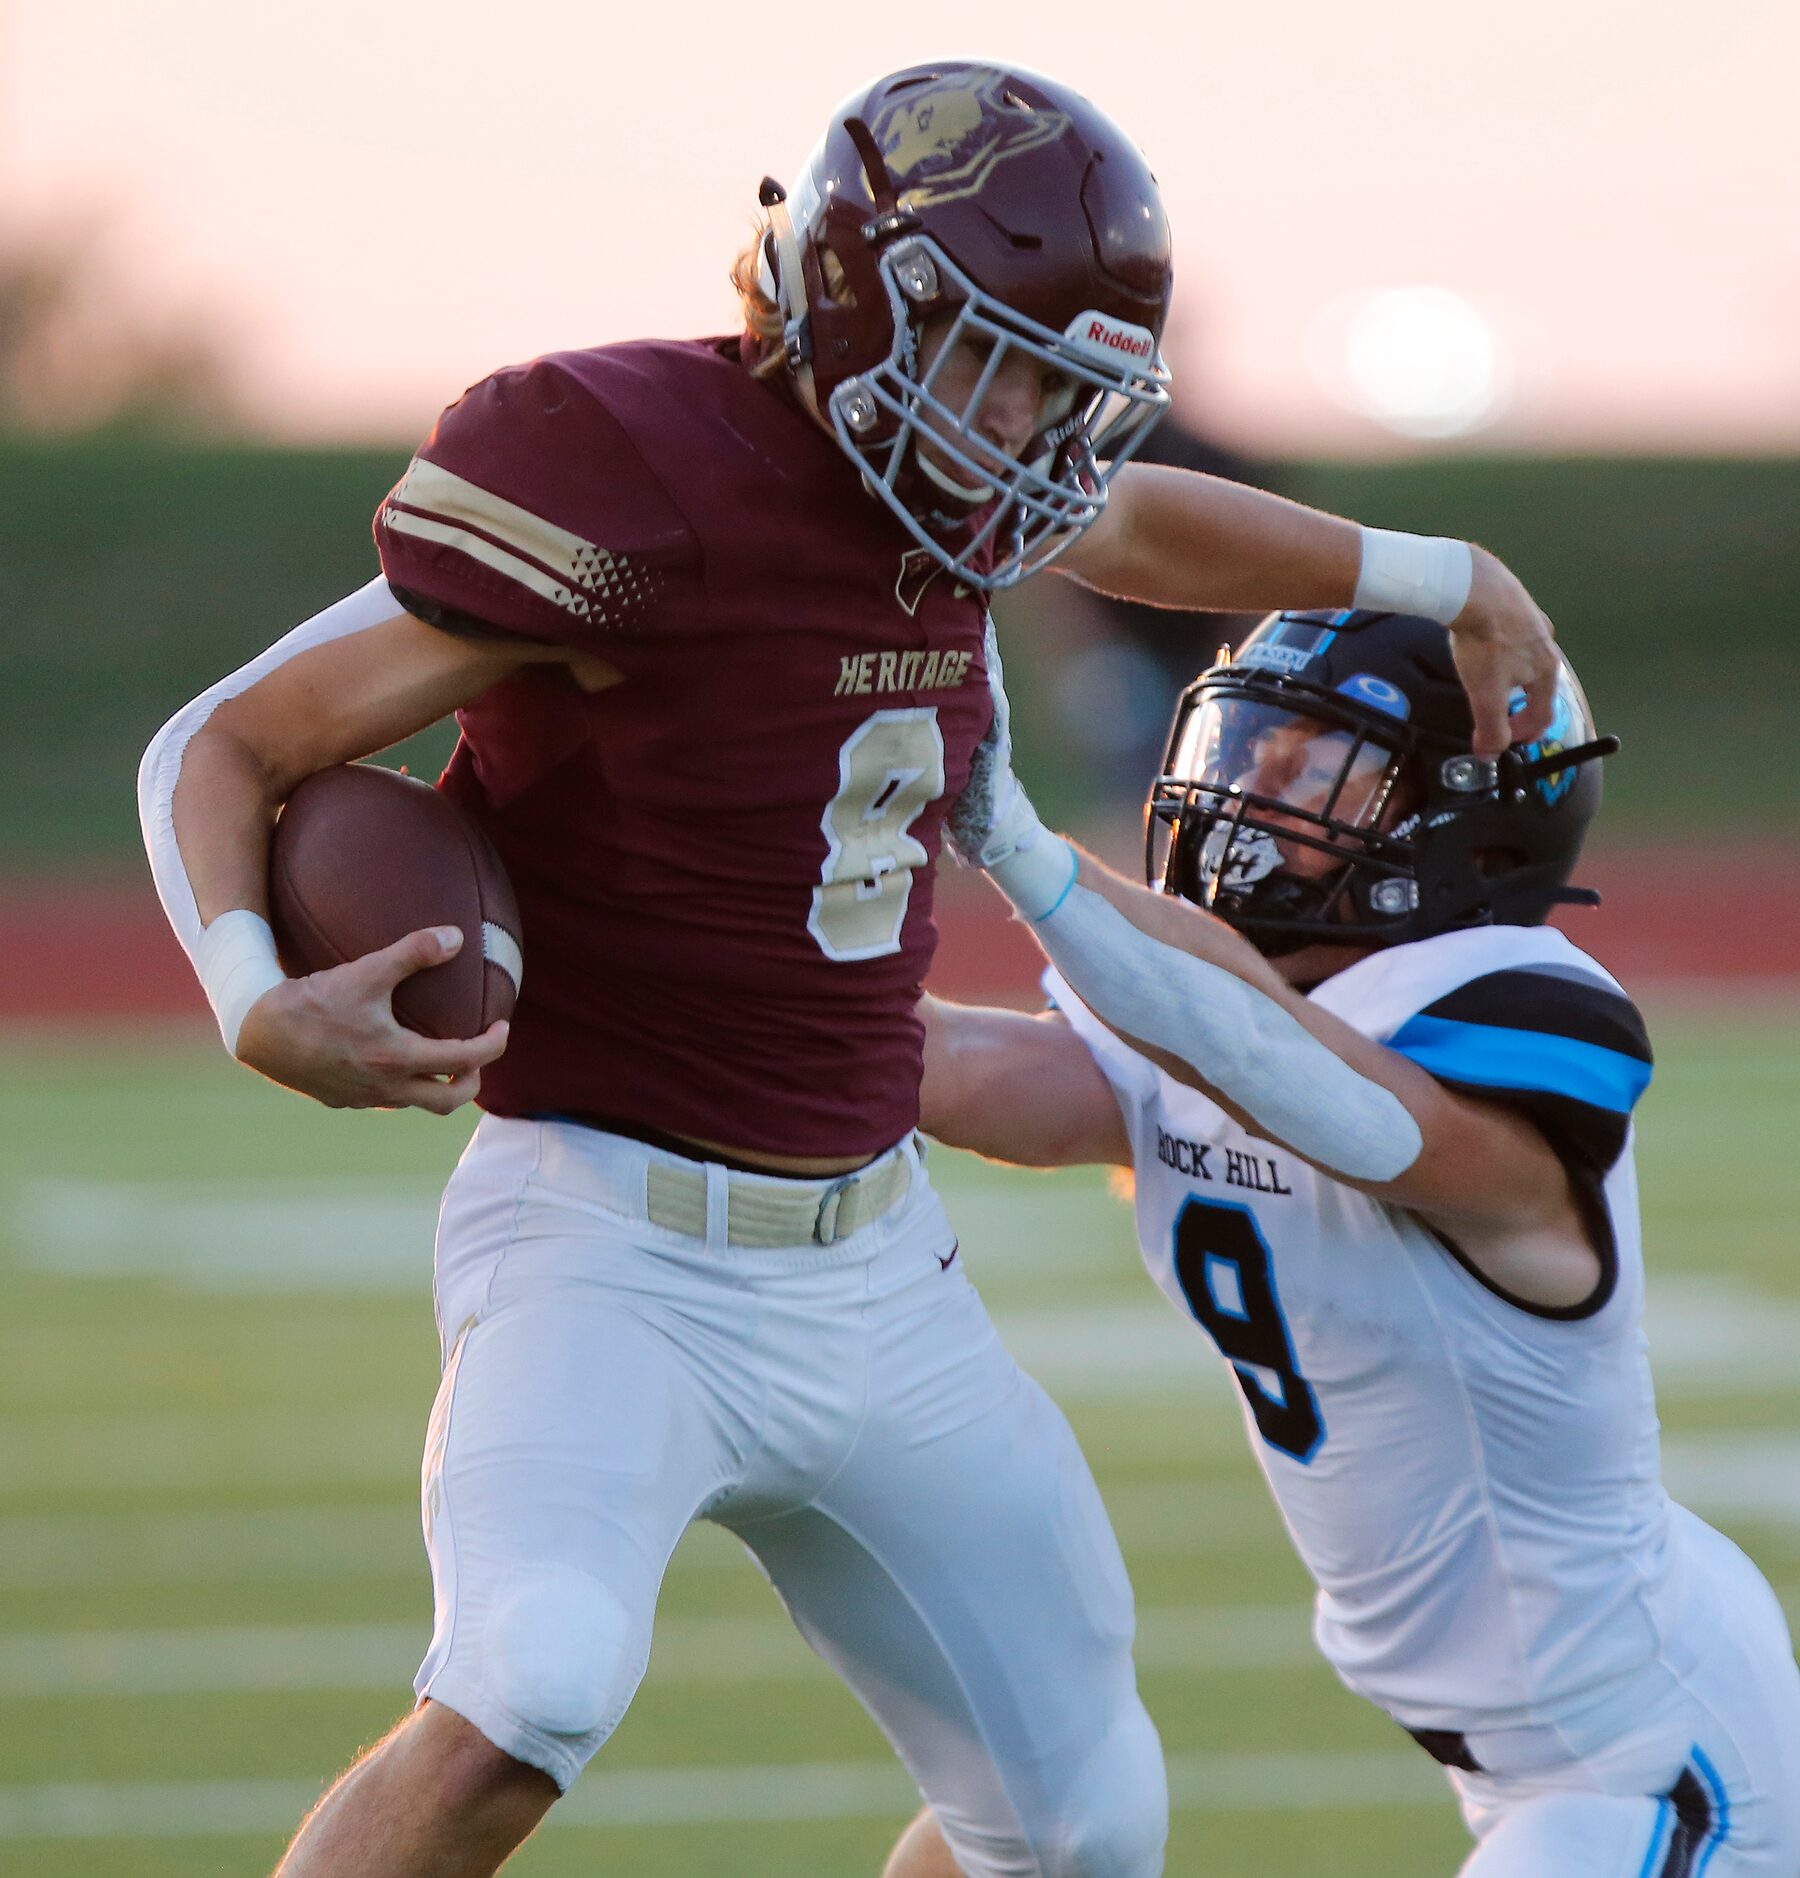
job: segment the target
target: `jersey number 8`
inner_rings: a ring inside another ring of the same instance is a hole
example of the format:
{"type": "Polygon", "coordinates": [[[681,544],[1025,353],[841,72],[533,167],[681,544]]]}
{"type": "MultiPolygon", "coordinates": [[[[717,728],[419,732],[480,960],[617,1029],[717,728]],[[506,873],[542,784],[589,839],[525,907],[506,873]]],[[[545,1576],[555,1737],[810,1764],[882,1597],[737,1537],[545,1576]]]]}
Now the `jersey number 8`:
{"type": "Polygon", "coordinates": [[[896,953],[912,887],[912,871],[928,862],[927,850],[909,832],[912,822],[945,791],[944,745],[935,707],[877,710],[852,733],[839,750],[840,786],[820,821],[829,847],[819,885],[814,888],[808,928],[825,955],[835,960],[854,961],[896,953]]]}

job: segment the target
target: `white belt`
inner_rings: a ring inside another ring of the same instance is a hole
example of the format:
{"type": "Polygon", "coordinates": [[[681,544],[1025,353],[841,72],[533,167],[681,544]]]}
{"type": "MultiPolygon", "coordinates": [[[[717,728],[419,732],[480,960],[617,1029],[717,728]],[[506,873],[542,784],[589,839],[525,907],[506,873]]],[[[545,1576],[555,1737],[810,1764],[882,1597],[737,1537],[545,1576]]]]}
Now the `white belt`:
{"type": "MultiPolygon", "coordinates": [[[[727,1170],[727,1242],[735,1247],[768,1249],[814,1243],[828,1246],[848,1237],[882,1215],[904,1195],[910,1185],[911,1167],[905,1152],[894,1152],[867,1167],[832,1181],[787,1180],[727,1170]]],[[[705,1237],[707,1225],[707,1178],[704,1168],[657,1160],[646,1168],[645,1210],[651,1223],[689,1236],[705,1237]]]]}
{"type": "MultiPolygon", "coordinates": [[[[775,1249],[838,1244],[882,1216],[909,1192],[915,1160],[922,1162],[922,1143],[916,1134],[864,1167],[836,1179],[796,1178],[737,1170],[701,1158],[703,1150],[691,1158],[569,1118],[548,1116],[527,1124],[549,1130],[537,1163],[552,1188],[595,1200],[610,1209],[717,1247],[775,1249]]],[[[482,1129],[510,1126],[487,1117],[482,1129]]]]}

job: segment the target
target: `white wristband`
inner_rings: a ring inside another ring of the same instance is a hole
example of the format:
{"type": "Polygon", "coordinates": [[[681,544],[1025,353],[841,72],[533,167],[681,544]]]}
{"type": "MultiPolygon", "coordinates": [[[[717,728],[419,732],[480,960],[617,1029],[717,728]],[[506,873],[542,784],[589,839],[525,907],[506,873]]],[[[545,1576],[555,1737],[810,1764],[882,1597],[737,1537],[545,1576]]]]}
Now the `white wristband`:
{"type": "Polygon", "coordinates": [[[1473,579],[1473,553],[1467,541],[1362,527],[1361,532],[1361,566],[1352,604],[1359,609],[1392,612],[1430,619],[1446,625],[1456,619],[1467,603],[1473,579]]]}
{"type": "Polygon", "coordinates": [[[270,926],[264,918],[242,907],[222,914],[201,931],[194,961],[203,987],[217,1019],[225,1048],[234,1056],[243,1020],[259,998],[285,979],[270,926]]]}

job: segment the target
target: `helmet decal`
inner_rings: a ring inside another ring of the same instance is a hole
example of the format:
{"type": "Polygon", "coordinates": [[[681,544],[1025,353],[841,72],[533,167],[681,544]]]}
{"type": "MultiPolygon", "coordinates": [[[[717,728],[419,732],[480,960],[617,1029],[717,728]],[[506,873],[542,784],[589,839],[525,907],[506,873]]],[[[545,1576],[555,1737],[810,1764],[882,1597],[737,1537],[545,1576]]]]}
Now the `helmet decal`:
{"type": "MultiPolygon", "coordinates": [[[[1540,799],[1547,805],[1554,805],[1574,784],[1574,770],[1562,770],[1538,779],[1535,786],[1540,799]]],[[[1552,755],[1560,753],[1565,746],[1558,740],[1547,739],[1532,747],[1534,755],[1552,755]]]]}
{"type": "Polygon", "coordinates": [[[1061,136],[1069,118],[1057,110],[1005,105],[1003,75],[995,70],[978,68],[946,76],[923,91],[901,93],[871,126],[898,191],[899,207],[916,210],[975,195],[999,163],[1061,136]]]}
{"type": "Polygon", "coordinates": [[[1268,877],[1280,866],[1282,858],[1274,837],[1263,829],[1239,828],[1220,822],[1210,830],[1201,849],[1199,868],[1202,881],[1230,890],[1248,887],[1268,877]]]}
{"type": "MultiPolygon", "coordinates": [[[[1542,737],[1519,752],[1523,761],[1531,762],[1558,754],[1569,745],[1575,717],[1575,707],[1566,687],[1559,682],[1551,721],[1542,737]]],[[[1554,806],[1573,787],[1576,777],[1575,769],[1565,769],[1537,778],[1533,787],[1539,799],[1547,806],[1554,806]]]]}
{"type": "Polygon", "coordinates": [[[1237,662],[1250,667],[1290,673],[1302,673],[1315,659],[1323,656],[1335,639],[1337,633],[1315,621],[1284,615],[1265,637],[1259,636],[1256,642],[1246,647],[1237,662]]]}
{"type": "Polygon", "coordinates": [[[1065,330],[1065,337],[1102,353],[1121,354],[1145,363],[1155,359],[1157,348],[1155,336],[1141,326],[1113,318],[1098,310],[1089,310],[1078,314],[1065,330]]]}
{"type": "Polygon", "coordinates": [[[1358,672],[1336,686],[1338,693],[1390,716],[1404,720],[1410,714],[1410,703],[1405,694],[1397,685],[1371,674],[1358,672]]]}

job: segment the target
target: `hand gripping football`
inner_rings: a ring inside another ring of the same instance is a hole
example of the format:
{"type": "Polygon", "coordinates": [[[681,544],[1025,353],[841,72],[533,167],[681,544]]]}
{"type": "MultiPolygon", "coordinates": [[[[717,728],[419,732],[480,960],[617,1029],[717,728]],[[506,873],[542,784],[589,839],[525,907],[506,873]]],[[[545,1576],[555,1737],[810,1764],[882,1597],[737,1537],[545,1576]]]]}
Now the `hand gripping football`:
{"type": "Polygon", "coordinates": [[[392,996],[397,1021],[427,1037],[470,1039],[513,1011],[522,970],[520,916],[512,887],[493,844],[452,801],[422,781],[373,765],[353,764],[322,770],[300,783],[279,814],[270,851],[269,914],[284,968],[293,976],[323,970],[376,951],[425,926],[454,925],[463,932],[463,946],[453,959],[404,978],[392,996]]]}

